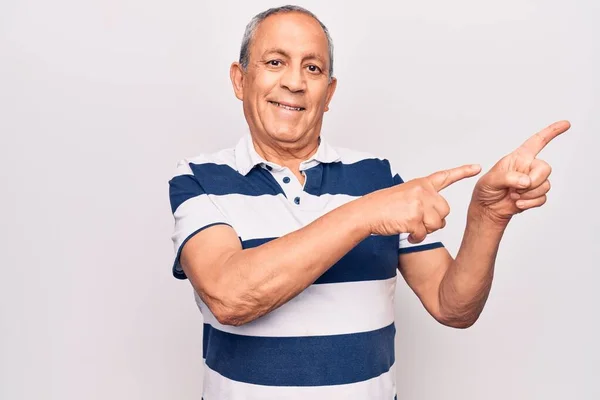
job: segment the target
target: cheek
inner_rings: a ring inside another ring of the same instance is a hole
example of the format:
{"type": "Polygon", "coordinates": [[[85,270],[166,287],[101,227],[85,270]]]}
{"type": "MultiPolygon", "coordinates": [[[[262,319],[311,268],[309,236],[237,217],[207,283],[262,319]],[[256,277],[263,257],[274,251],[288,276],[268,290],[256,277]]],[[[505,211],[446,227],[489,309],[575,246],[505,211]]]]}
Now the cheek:
{"type": "Polygon", "coordinates": [[[266,71],[262,71],[257,73],[252,83],[253,89],[257,93],[265,95],[271,91],[277,86],[278,80],[279,77],[277,73],[266,71]]]}
{"type": "Polygon", "coordinates": [[[327,92],[328,86],[323,84],[322,82],[314,82],[314,84],[310,87],[310,91],[312,95],[310,96],[311,102],[314,106],[318,106],[320,108],[324,108],[325,104],[327,100],[327,92]]]}

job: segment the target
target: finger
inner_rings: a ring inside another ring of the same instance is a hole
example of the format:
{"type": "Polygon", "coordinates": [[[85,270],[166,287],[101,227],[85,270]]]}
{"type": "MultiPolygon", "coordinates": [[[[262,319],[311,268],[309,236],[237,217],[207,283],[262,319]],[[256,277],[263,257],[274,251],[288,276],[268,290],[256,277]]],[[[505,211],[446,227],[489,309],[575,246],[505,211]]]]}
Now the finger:
{"type": "Polygon", "coordinates": [[[501,171],[491,173],[487,174],[485,183],[491,187],[495,189],[504,189],[508,188],[521,189],[526,189],[530,187],[531,183],[530,177],[526,174],[514,171],[509,171],[507,172],[501,171]]]}
{"type": "Polygon", "coordinates": [[[443,220],[440,216],[436,209],[432,207],[429,211],[425,213],[423,220],[423,225],[425,226],[427,234],[437,231],[443,227],[443,220]]]}
{"type": "Polygon", "coordinates": [[[544,182],[544,183],[536,188],[527,191],[523,193],[511,193],[511,198],[516,200],[520,199],[525,200],[534,199],[544,195],[548,193],[551,187],[549,179],[544,182]]]}
{"type": "Polygon", "coordinates": [[[438,195],[434,200],[432,204],[432,205],[437,212],[440,218],[440,219],[444,219],[449,215],[450,211],[450,207],[448,203],[445,199],[445,198],[438,194],[438,195]]]}
{"type": "Polygon", "coordinates": [[[425,238],[427,234],[427,232],[426,228],[423,223],[417,223],[413,228],[408,237],[408,241],[413,244],[416,244],[422,242],[425,238]]]}
{"type": "Polygon", "coordinates": [[[534,159],[531,165],[531,168],[528,174],[531,180],[531,185],[525,190],[519,190],[520,194],[522,192],[531,190],[536,188],[543,184],[548,178],[551,174],[552,170],[551,166],[546,162],[538,159],[534,159]]]}
{"type": "Polygon", "coordinates": [[[544,204],[547,200],[547,196],[543,195],[534,199],[524,200],[519,200],[515,202],[516,207],[522,211],[525,210],[532,208],[538,207],[544,204]]]}
{"type": "Polygon", "coordinates": [[[481,170],[481,166],[474,164],[476,165],[465,165],[451,169],[436,172],[426,177],[433,186],[436,191],[439,191],[460,180],[477,175],[481,170]]]}
{"type": "Polygon", "coordinates": [[[559,121],[552,124],[535,134],[523,143],[520,148],[524,149],[536,155],[553,139],[559,135],[566,131],[571,127],[570,122],[565,120],[566,121],[559,121]]]}

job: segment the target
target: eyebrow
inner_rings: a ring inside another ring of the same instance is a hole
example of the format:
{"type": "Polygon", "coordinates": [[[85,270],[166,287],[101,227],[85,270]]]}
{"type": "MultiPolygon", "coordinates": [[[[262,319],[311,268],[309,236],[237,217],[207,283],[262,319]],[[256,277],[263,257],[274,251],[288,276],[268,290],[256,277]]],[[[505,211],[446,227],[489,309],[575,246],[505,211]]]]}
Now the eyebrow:
{"type": "MultiPolygon", "coordinates": [[[[291,56],[284,50],[280,48],[272,48],[267,50],[263,53],[263,57],[269,54],[274,53],[279,54],[287,58],[291,58],[291,56]]],[[[316,53],[312,52],[304,55],[302,59],[304,61],[311,59],[314,59],[319,61],[323,63],[323,64],[327,64],[324,58],[320,55],[316,53]]]]}

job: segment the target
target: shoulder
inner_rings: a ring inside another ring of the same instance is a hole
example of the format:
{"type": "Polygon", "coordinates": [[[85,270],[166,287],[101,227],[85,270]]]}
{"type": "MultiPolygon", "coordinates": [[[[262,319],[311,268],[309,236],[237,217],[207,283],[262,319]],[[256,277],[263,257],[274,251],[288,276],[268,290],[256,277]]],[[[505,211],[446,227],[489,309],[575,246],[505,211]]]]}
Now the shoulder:
{"type": "Polygon", "coordinates": [[[369,173],[378,174],[382,174],[386,176],[391,176],[394,184],[402,183],[403,181],[398,172],[394,167],[393,163],[391,163],[389,159],[369,152],[341,147],[334,147],[337,152],[340,156],[340,162],[345,165],[352,165],[356,168],[369,173]]]}
{"type": "Polygon", "coordinates": [[[351,164],[367,160],[377,162],[383,162],[387,161],[385,158],[377,156],[369,152],[343,147],[334,146],[335,151],[339,154],[341,162],[345,164],[351,164]]]}
{"type": "Polygon", "coordinates": [[[378,156],[372,153],[365,151],[336,146],[335,149],[340,157],[339,161],[345,165],[353,165],[358,168],[367,169],[375,169],[387,173],[391,173],[392,170],[390,165],[390,161],[384,157],[378,156]]]}
{"type": "Polygon", "coordinates": [[[229,148],[227,149],[223,149],[213,153],[203,153],[190,157],[181,159],[177,161],[174,176],[185,175],[193,175],[197,176],[202,175],[205,173],[214,172],[221,169],[233,170],[236,171],[234,148],[229,148]]]}

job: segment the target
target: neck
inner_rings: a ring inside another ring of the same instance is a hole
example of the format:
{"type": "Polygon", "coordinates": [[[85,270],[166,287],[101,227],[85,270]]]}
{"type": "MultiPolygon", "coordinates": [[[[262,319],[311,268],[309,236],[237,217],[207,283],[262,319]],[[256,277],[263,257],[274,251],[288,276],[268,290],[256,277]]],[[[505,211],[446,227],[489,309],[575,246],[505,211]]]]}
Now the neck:
{"type": "Polygon", "coordinates": [[[280,142],[273,140],[264,140],[252,134],[253,145],[256,151],[263,159],[289,169],[295,174],[299,173],[299,167],[300,163],[308,159],[317,152],[319,145],[319,137],[311,137],[297,142],[291,143],[280,142]]]}

